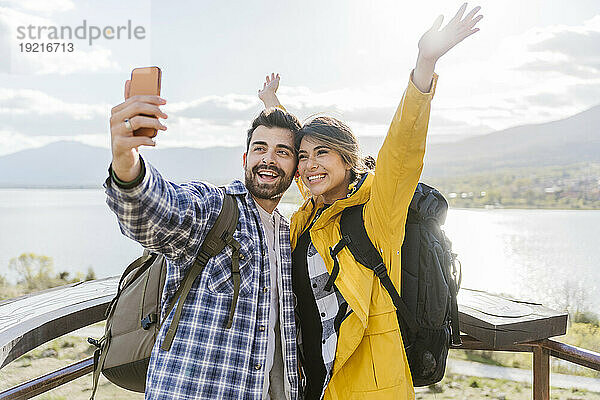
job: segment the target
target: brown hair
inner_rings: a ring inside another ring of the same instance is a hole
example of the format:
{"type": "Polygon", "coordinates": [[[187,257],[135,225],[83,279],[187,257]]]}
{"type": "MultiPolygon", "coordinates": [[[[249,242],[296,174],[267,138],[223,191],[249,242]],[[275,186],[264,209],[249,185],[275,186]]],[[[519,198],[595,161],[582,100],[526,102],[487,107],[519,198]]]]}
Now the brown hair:
{"type": "Polygon", "coordinates": [[[301,128],[301,123],[294,115],[275,107],[263,110],[253,121],[250,128],[247,133],[247,144],[246,151],[248,151],[254,130],[259,126],[264,126],[269,128],[276,127],[287,129],[289,129],[295,136],[301,128]]]}
{"type": "Polygon", "coordinates": [[[295,146],[298,151],[303,137],[308,137],[324,143],[333,150],[340,154],[344,162],[351,167],[350,174],[350,184],[355,181],[366,172],[374,170],[375,166],[375,161],[372,156],[362,157],[358,142],[350,127],[343,122],[335,118],[327,116],[319,116],[307,122],[296,136],[295,146]]]}

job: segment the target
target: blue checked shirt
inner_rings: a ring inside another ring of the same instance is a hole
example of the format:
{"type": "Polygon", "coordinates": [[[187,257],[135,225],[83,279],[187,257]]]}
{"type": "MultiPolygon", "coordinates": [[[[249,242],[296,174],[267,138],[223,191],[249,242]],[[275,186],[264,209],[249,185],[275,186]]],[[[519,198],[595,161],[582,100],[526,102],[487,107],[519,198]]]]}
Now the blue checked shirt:
{"type": "MultiPolygon", "coordinates": [[[[267,246],[256,204],[242,182],[234,181],[224,189],[227,193],[235,195],[240,213],[239,223],[233,237],[240,243],[240,265],[241,285],[232,327],[225,329],[233,294],[233,285],[231,277],[231,249],[227,247],[209,261],[201,276],[195,281],[184,306],[178,328],[170,351],[163,351],[160,347],[174,313],[168,316],[159,333],[151,356],[146,383],[145,399],[227,399],[262,400],[265,371],[270,303],[269,259],[267,246]]],[[[164,179],[147,161],[144,178],[137,186],[127,189],[119,187],[109,178],[105,184],[107,203],[117,216],[122,233],[138,242],[146,249],[164,254],[167,259],[167,274],[162,302],[164,315],[167,305],[180,284],[187,269],[192,266],[205,236],[216,220],[223,201],[224,190],[204,182],[194,182],[178,185],[164,179]]],[[[280,236],[282,288],[280,295],[280,323],[282,331],[286,394],[290,400],[298,399],[298,385],[294,304],[291,280],[291,255],[289,237],[289,223],[278,213],[281,223],[280,236]]]]}

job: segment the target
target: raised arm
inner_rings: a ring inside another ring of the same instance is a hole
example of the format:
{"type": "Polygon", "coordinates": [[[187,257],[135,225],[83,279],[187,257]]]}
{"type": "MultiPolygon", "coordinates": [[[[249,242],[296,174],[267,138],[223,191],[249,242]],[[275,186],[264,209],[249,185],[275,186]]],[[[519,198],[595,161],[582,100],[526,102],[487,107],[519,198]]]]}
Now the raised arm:
{"type": "Polygon", "coordinates": [[[272,73],[271,76],[267,75],[262,89],[258,91],[258,96],[265,106],[265,108],[278,107],[283,108],[276,94],[277,90],[279,86],[280,78],[279,74],[272,73]]]}
{"type": "Polygon", "coordinates": [[[149,137],[133,135],[133,130],[142,127],[151,127],[160,130],[167,129],[156,119],[139,114],[152,115],[162,118],[168,117],[159,108],[165,101],[157,96],[135,96],[128,99],[129,81],[125,86],[125,101],[112,109],[110,122],[112,151],[112,160],[109,177],[105,184],[108,205],[116,215],[123,234],[138,242],[146,249],[159,252],[171,259],[179,260],[183,265],[192,261],[208,224],[216,215],[214,211],[219,209],[221,200],[217,194],[217,189],[201,183],[193,185],[176,185],[166,180],[149,164],[140,157],[138,147],[143,145],[154,146],[153,140],[149,137]]]}
{"type": "Polygon", "coordinates": [[[155,146],[154,140],[146,136],[134,136],[134,130],[141,128],[154,128],[160,131],[167,130],[166,126],[159,122],[158,118],[167,118],[166,114],[158,107],[167,103],[166,101],[158,96],[144,95],[129,97],[130,83],[127,79],[124,90],[125,101],[112,109],[110,121],[112,162],[112,169],[118,178],[129,183],[140,175],[141,167],[138,148],[142,146],[155,146]]]}
{"type": "Polygon", "coordinates": [[[481,7],[476,7],[463,18],[466,7],[466,2],[460,8],[451,21],[440,31],[443,16],[438,17],[431,28],[423,34],[419,42],[419,56],[408,86],[393,118],[387,135],[378,156],[370,200],[365,209],[365,220],[368,234],[382,228],[401,244],[407,210],[422,171],[431,102],[435,89],[436,76],[433,71],[437,60],[462,40],[479,30],[473,27],[483,16],[475,16],[481,7]]]}

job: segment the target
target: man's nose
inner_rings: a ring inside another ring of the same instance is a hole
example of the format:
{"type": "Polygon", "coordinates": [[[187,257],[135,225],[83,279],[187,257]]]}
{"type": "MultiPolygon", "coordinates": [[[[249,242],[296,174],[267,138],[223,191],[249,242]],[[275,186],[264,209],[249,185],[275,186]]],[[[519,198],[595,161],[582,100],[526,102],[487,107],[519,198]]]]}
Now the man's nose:
{"type": "Polygon", "coordinates": [[[275,158],[275,153],[273,150],[269,150],[263,154],[262,161],[264,163],[269,165],[274,164],[276,163],[275,158]]]}

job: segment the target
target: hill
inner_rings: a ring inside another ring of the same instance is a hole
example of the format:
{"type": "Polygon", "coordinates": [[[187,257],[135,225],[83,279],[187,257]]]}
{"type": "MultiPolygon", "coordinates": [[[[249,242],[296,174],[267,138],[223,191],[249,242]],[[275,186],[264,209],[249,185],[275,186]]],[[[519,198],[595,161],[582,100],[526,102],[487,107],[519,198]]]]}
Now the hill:
{"type": "MultiPolygon", "coordinates": [[[[427,149],[423,179],[432,179],[483,174],[513,168],[533,168],[588,163],[600,163],[600,105],[565,119],[539,124],[520,126],[476,137],[472,137],[451,143],[430,144],[427,149]]],[[[5,171],[0,177],[0,187],[80,187],[99,186],[107,176],[106,171],[110,161],[110,151],[74,142],[56,142],[40,148],[31,149],[0,157],[0,170],[5,171]]],[[[241,161],[242,147],[213,147],[204,149],[188,148],[144,149],[144,157],[157,167],[165,177],[178,182],[193,179],[207,180],[217,184],[221,184],[242,176],[241,161]]],[[[384,137],[359,137],[364,154],[376,154],[384,137]]]]}

